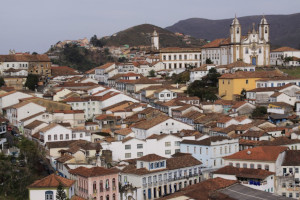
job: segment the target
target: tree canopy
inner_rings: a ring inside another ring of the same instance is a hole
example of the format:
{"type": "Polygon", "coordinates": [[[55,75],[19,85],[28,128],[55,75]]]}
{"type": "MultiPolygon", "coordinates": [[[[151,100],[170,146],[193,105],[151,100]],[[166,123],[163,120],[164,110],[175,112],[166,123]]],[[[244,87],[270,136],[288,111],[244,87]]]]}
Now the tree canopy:
{"type": "Polygon", "coordinates": [[[253,111],[251,116],[254,118],[263,117],[267,114],[267,108],[262,106],[257,106],[253,111]]]}
{"type": "Polygon", "coordinates": [[[26,87],[33,91],[36,89],[39,81],[39,76],[34,74],[28,74],[25,84],[25,88],[26,87]]]}

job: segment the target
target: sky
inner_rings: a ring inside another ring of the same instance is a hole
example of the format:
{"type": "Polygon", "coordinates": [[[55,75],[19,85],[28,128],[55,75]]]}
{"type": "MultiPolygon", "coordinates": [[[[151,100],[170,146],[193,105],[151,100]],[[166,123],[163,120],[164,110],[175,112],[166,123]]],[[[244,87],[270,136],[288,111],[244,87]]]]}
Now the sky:
{"type": "Polygon", "coordinates": [[[162,27],[170,26],[181,20],[192,18],[220,19],[233,18],[235,14],[239,17],[243,16],[269,14],[291,14],[300,12],[300,0],[146,0],[59,0],[0,0],[0,54],[8,54],[9,49],[13,49],[17,52],[34,52],[43,53],[47,51],[51,45],[63,40],[70,39],[89,38],[95,34],[99,37],[106,36],[136,25],[147,23],[156,25],[162,27]]]}

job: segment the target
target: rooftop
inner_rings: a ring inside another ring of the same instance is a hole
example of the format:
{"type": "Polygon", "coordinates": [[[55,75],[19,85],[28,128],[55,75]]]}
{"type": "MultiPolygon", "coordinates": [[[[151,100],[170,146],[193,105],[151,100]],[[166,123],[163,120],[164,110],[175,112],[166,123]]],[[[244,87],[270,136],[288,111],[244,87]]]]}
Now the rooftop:
{"type": "Polygon", "coordinates": [[[32,184],[27,187],[30,188],[57,188],[60,183],[63,187],[71,187],[75,182],[75,180],[72,180],[53,174],[50,175],[42,179],[36,181],[32,184]]]}

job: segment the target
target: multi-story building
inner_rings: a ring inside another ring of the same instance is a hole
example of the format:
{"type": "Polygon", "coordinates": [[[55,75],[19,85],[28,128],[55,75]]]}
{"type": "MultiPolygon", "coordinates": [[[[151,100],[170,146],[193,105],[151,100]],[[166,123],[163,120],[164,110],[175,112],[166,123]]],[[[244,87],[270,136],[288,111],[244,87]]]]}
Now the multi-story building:
{"type": "Polygon", "coordinates": [[[231,139],[226,137],[218,136],[214,136],[202,140],[196,141],[198,140],[183,140],[180,145],[180,152],[187,153],[191,153],[193,157],[202,162],[204,167],[211,168],[209,169],[222,167],[226,164],[223,161],[223,157],[231,155],[239,151],[239,140],[237,139],[231,139]]]}
{"type": "Polygon", "coordinates": [[[109,78],[113,76],[117,73],[116,66],[116,64],[114,63],[107,63],[103,65],[96,68],[95,69],[95,79],[98,81],[103,84],[107,84],[108,77],[109,78]]]}
{"type": "Polygon", "coordinates": [[[201,49],[199,48],[184,48],[174,47],[170,47],[168,48],[164,48],[159,50],[159,52],[160,60],[164,63],[165,69],[169,69],[183,71],[190,66],[196,67],[200,67],[201,63],[201,49]]]}
{"type": "Polygon", "coordinates": [[[38,113],[46,111],[46,107],[40,105],[33,102],[28,101],[24,101],[24,102],[19,103],[6,108],[6,115],[9,122],[15,126],[21,127],[21,120],[25,118],[29,117],[38,113]]]}
{"type": "Polygon", "coordinates": [[[280,78],[285,76],[283,74],[277,71],[259,71],[249,72],[239,71],[232,74],[224,74],[220,77],[219,78],[219,95],[222,99],[227,100],[234,100],[238,98],[243,90],[251,90],[256,88],[257,86],[257,81],[261,79],[265,79],[267,78],[274,79],[278,77],[280,78]]]}
{"type": "Polygon", "coordinates": [[[201,181],[201,162],[194,158],[190,155],[184,155],[171,158],[165,158],[154,154],[151,154],[138,158],[134,164],[130,164],[126,166],[120,166],[121,172],[120,183],[121,187],[121,191],[120,196],[124,199],[130,197],[136,199],[142,200],[151,199],[157,199],[165,195],[173,193],[178,191],[190,185],[196,184],[201,181]]]}
{"type": "Polygon", "coordinates": [[[82,129],[76,129],[72,130],[60,125],[55,123],[51,123],[51,124],[45,127],[40,130],[36,137],[42,143],[40,144],[45,144],[48,142],[68,141],[73,140],[82,140],[91,141],[91,136],[90,132],[86,131],[82,129]]]}
{"type": "Polygon", "coordinates": [[[162,115],[157,116],[157,117],[139,122],[131,126],[133,132],[135,133],[135,137],[139,139],[145,139],[150,136],[154,134],[161,134],[165,133],[168,134],[177,133],[183,129],[192,130],[194,129],[193,126],[184,123],[173,119],[167,116],[163,115],[162,115]]]}
{"type": "Polygon", "coordinates": [[[107,200],[111,199],[112,200],[119,200],[119,182],[118,180],[119,174],[118,170],[114,169],[109,169],[101,167],[94,167],[90,168],[82,167],[78,167],[78,168],[70,170],[71,179],[76,181],[75,187],[75,191],[78,196],[85,199],[102,200],[106,199],[107,200]]]}
{"type": "Polygon", "coordinates": [[[298,62],[293,60],[289,61],[290,62],[285,62],[285,59],[289,57],[292,58],[296,58],[300,59],[300,50],[289,47],[281,47],[271,51],[270,56],[270,64],[273,65],[279,66],[283,65],[288,66],[298,66],[299,64],[299,60],[298,62]]]}
{"type": "Polygon", "coordinates": [[[129,136],[122,140],[123,141],[103,142],[101,144],[104,150],[112,150],[112,160],[117,161],[128,159],[134,159],[150,154],[155,154],[164,157],[168,158],[172,155],[180,151],[180,143],[183,139],[179,137],[171,134],[164,134],[158,135],[154,134],[144,140],[134,138],[129,136]]]}
{"type": "Polygon", "coordinates": [[[83,127],[85,126],[85,122],[84,111],[82,110],[57,110],[53,112],[53,119],[52,117],[53,122],[58,123],[70,123],[71,127],[74,128],[79,127],[83,127]]]}
{"type": "Polygon", "coordinates": [[[280,170],[277,174],[277,178],[276,176],[277,182],[277,189],[276,194],[296,199],[299,199],[300,195],[300,175],[299,171],[300,167],[300,151],[298,150],[290,150],[285,152],[285,156],[282,165],[280,166],[280,170]]]}
{"type": "Polygon", "coordinates": [[[246,63],[251,64],[257,66],[267,66],[270,64],[270,60],[269,56],[270,52],[269,25],[265,17],[262,18],[258,26],[259,31],[255,30],[255,26],[253,23],[253,28],[246,36],[242,36],[242,28],[240,24],[238,19],[235,17],[230,27],[230,38],[225,38],[217,39],[207,44],[202,47],[202,63],[205,63],[206,59],[210,59],[214,64],[219,65],[225,65],[241,60],[246,63]]]}
{"type": "Polygon", "coordinates": [[[228,166],[226,165],[234,166],[238,168],[243,167],[241,168],[262,169],[274,172],[277,174],[280,169],[280,166],[283,161],[286,149],[287,151],[289,147],[279,146],[258,146],[260,147],[255,147],[251,149],[247,149],[237,152],[234,154],[224,157],[223,157],[225,165],[228,166]]]}

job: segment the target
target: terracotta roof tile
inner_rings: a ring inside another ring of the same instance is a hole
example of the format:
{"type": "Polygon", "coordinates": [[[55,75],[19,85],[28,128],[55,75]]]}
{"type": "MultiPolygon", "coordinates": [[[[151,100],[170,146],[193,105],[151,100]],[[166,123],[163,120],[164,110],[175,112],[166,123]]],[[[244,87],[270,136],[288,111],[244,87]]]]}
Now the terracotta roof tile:
{"type": "Polygon", "coordinates": [[[218,174],[235,175],[236,177],[245,178],[250,178],[259,179],[263,180],[271,175],[274,175],[274,172],[271,172],[266,170],[258,169],[242,168],[238,168],[231,166],[226,166],[222,168],[221,168],[216,171],[213,172],[213,174],[218,174]]]}
{"type": "Polygon", "coordinates": [[[24,127],[26,129],[30,129],[30,130],[35,128],[44,123],[45,123],[45,122],[37,120],[34,121],[24,127]]]}
{"type": "Polygon", "coordinates": [[[138,159],[136,160],[149,162],[161,160],[166,160],[166,158],[164,157],[158,156],[160,155],[153,154],[149,154],[144,156],[143,156],[139,158],[136,158],[138,159]]]}
{"type": "Polygon", "coordinates": [[[57,188],[60,183],[63,187],[71,187],[75,182],[76,181],[65,178],[62,177],[54,174],[52,174],[42,179],[36,181],[32,184],[27,187],[30,188],[57,188]]]}
{"type": "Polygon", "coordinates": [[[286,151],[286,153],[282,166],[300,166],[300,150],[290,150],[286,151]]]}
{"type": "Polygon", "coordinates": [[[276,161],[277,157],[278,159],[279,154],[288,149],[288,147],[276,146],[258,146],[260,147],[255,147],[251,149],[247,149],[236,153],[229,156],[224,157],[224,159],[245,160],[250,160],[269,161],[276,161]]]}
{"type": "Polygon", "coordinates": [[[132,127],[135,128],[142,129],[146,130],[144,129],[149,129],[171,118],[165,115],[160,115],[156,117],[148,120],[139,122],[133,125],[132,127]]]}
{"type": "Polygon", "coordinates": [[[225,140],[233,140],[227,137],[219,136],[213,136],[202,140],[184,140],[180,143],[185,144],[191,144],[198,145],[209,146],[213,143],[212,142],[222,141],[225,140]]]}
{"type": "Polygon", "coordinates": [[[27,54],[12,54],[8,55],[0,55],[0,62],[50,62],[50,61],[49,57],[45,54],[39,54],[35,55],[27,54]]]}
{"type": "Polygon", "coordinates": [[[278,48],[274,50],[270,51],[273,52],[277,52],[290,51],[300,51],[300,50],[289,47],[282,47],[278,48]]]}
{"type": "Polygon", "coordinates": [[[93,177],[104,176],[114,174],[118,174],[119,171],[116,169],[109,169],[102,167],[95,167],[89,168],[83,167],[79,167],[77,168],[69,171],[70,175],[71,174],[77,175],[85,177],[93,177]]]}

